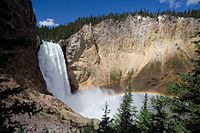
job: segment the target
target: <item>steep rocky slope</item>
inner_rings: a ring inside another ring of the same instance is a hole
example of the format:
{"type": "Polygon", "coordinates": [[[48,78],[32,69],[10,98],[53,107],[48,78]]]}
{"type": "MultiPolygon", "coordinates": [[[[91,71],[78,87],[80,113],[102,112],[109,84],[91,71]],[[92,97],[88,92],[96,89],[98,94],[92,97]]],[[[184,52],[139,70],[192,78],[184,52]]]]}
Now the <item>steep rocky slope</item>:
{"type": "Polygon", "coordinates": [[[42,77],[41,73],[39,69],[37,55],[37,51],[39,44],[37,41],[36,30],[36,19],[32,8],[32,4],[30,0],[2,0],[0,3],[0,40],[0,74],[6,74],[14,76],[15,79],[20,85],[32,88],[39,91],[45,91],[45,83],[42,77]]]}
{"type": "MultiPolygon", "coordinates": [[[[15,114],[11,117],[12,121],[18,121],[23,127],[25,132],[36,132],[36,133],[49,131],[47,132],[65,132],[80,131],[86,124],[91,122],[91,119],[87,119],[76,113],[62,102],[56,98],[50,95],[42,94],[39,92],[29,88],[21,92],[13,95],[8,95],[10,96],[2,101],[6,101],[5,102],[7,107],[12,106],[10,105],[14,103],[18,100],[21,104],[22,103],[24,102],[29,104],[30,105],[34,102],[40,111],[30,117],[28,113],[22,114],[15,114]]],[[[5,75],[0,75],[0,91],[1,96],[3,95],[2,91],[14,90],[20,88],[21,86],[17,83],[13,77],[5,75]]],[[[94,120],[94,124],[95,123],[99,122],[99,120],[94,120]]],[[[0,132],[2,132],[2,129],[0,129],[0,132]]],[[[18,112],[16,107],[16,112],[18,112]]],[[[21,109],[25,111],[27,110],[23,109],[21,109]]]]}
{"type": "Polygon", "coordinates": [[[139,91],[148,90],[158,90],[173,80],[175,80],[175,73],[190,70],[192,67],[189,61],[190,58],[194,57],[194,48],[193,41],[199,38],[197,34],[200,29],[200,24],[199,20],[192,18],[179,18],[162,15],[157,18],[134,16],[129,15],[125,20],[116,21],[110,20],[106,20],[94,26],[86,25],[77,33],[73,35],[67,40],[60,40],[60,44],[66,48],[66,56],[68,63],[68,70],[71,83],[74,87],[82,89],[92,87],[113,88],[117,91],[121,91],[130,84],[134,89],[139,91]]]}
{"type": "Polygon", "coordinates": [[[6,129],[0,128],[0,132],[10,132],[7,130],[9,124],[7,119],[11,118],[5,113],[6,108],[12,105],[17,105],[15,101],[19,101],[21,103],[26,103],[30,105],[34,102],[41,111],[31,117],[27,114],[19,114],[19,112],[26,112],[26,109],[22,108],[21,107],[18,111],[16,106],[10,109],[7,113],[16,112],[10,116],[12,116],[12,121],[16,120],[25,127],[25,132],[46,132],[47,129],[50,132],[70,132],[78,130],[87,123],[91,121],[91,119],[87,119],[76,113],[66,105],[56,98],[51,95],[47,95],[46,90],[46,86],[43,78],[39,68],[37,54],[40,44],[39,38],[38,40],[35,27],[36,25],[36,19],[33,11],[32,6],[31,0],[1,0],[0,5],[0,72],[0,105],[1,119],[0,123],[1,127],[6,125],[6,129]],[[28,88],[23,91],[19,93],[15,93],[11,95],[9,92],[13,90],[17,91],[21,88],[28,88]],[[4,98],[5,93],[8,97],[4,98]]]}

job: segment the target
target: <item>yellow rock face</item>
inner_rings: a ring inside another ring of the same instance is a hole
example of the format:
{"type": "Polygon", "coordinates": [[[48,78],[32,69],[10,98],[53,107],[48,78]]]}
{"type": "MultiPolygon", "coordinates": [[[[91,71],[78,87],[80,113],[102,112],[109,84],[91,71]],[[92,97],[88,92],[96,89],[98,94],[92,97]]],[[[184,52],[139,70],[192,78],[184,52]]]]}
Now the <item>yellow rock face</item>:
{"type": "Polygon", "coordinates": [[[66,55],[68,63],[69,78],[70,78],[72,84],[78,83],[79,89],[85,89],[93,87],[112,88],[117,91],[121,91],[125,89],[130,85],[136,90],[140,91],[149,90],[157,90],[170,82],[170,80],[174,78],[177,72],[183,72],[191,69],[191,64],[188,59],[195,57],[193,41],[200,39],[197,34],[200,29],[200,25],[199,20],[191,18],[178,18],[166,16],[160,16],[156,18],[132,16],[128,16],[126,20],[120,21],[106,20],[94,26],[86,25],[77,33],[68,38],[70,39],[59,41],[66,46],[66,55]]]}

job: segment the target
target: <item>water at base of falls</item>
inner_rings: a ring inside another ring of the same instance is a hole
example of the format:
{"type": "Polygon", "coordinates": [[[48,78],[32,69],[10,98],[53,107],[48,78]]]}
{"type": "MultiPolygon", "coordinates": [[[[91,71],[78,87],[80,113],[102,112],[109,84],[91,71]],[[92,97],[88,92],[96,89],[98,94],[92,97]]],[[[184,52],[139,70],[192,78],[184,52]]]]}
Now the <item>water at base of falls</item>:
{"type": "MultiPolygon", "coordinates": [[[[105,105],[106,101],[107,102],[111,111],[109,115],[111,118],[116,113],[120,103],[123,95],[117,95],[111,90],[102,89],[96,88],[92,88],[85,91],[80,91],[74,95],[71,94],[69,82],[67,73],[65,60],[64,57],[63,52],[59,44],[48,42],[43,41],[43,43],[40,47],[40,49],[38,53],[39,65],[41,71],[44,78],[45,79],[48,91],[50,92],[56,97],[62,101],[68,106],[72,108],[73,110],[82,115],[89,118],[96,118],[101,119],[105,105]]],[[[133,104],[137,107],[138,111],[141,108],[143,99],[144,99],[144,94],[133,94],[133,104]]],[[[154,95],[148,95],[151,97],[154,95]]]]}
{"type": "MultiPolygon", "coordinates": [[[[104,110],[103,110],[107,101],[108,107],[110,109],[110,113],[107,115],[112,118],[117,113],[117,109],[118,109],[121,102],[122,102],[123,94],[119,95],[113,94],[115,93],[110,90],[95,88],[90,88],[90,89],[83,91],[78,92],[78,93],[67,98],[66,103],[69,106],[75,111],[80,114],[86,117],[90,118],[94,118],[101,119],[103,114],[104,114],[104,110]]],[[[133,104],[136,108],[138,112],[141,108],[143,104],[144,96],[145,98],[145,93],[132,93],[132,97],[133,101],[132,106],[133,104]]],[[[158,95],[156,94],[148,94],[148,99],[149,99],[148,103],[150,108],[150,99],[158,95]]]]}
{"type": "Polygon", "coordinates": [[[43,41],[43,43],[44,44],[40,45],[40,49],[38,53],[39,65],[41,71],[44,78],[45,79],[48,91],[61,100],[64,101],[65,97],[71,94],[66,67],[66,65],[64,57],[63,52],[59,44],[50,42],[43,41]]]}

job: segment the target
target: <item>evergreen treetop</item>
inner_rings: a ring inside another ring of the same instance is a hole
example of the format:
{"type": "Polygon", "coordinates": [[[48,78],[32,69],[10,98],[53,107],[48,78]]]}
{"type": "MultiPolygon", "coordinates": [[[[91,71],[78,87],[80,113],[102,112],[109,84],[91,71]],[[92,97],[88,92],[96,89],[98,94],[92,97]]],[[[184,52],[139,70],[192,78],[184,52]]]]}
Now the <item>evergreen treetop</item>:
{"type": "Polygon", "coordinates": [[[121,103],[118,109],[118,111],[116,115],[114,117],[114,125],[113,123],[114,127],[118,130],[116,131],[124,133],[129,132],[136,131],[136,107],[132,105],[132,96],[130,87],[126,90],[121,103]]]}
{"type": "Polygon", "coordinates": [[[147,10],[144,10],[140,9],[142,10],[132,12],[116,13],[109,13],[108,15],[96,16],[91,16],[87,17],[79,18],[73,22],[71,22],[67,24],[61,25],[57,27],[37,27],[37,33],[40,37],[43,40],[47,40],[47,41],[51,40],[58,41],[62,39],[66,39],[77,32],[86,24],[96,25],[97,24],[104,20],[109,19],[111,19],[115,21],[119,20],[123,20],[127,18],[128,15],[133,15],[131,16],[140,15],[145,17],[148,16],[152,17],[156,17],[159,15],[166,15],[178,17],[187,17],[200,18],[200,10],[189,10],[181,12],[178,12],[174,10],[161,11],[159,10],[156,12],[151,12],[147,10]]]}

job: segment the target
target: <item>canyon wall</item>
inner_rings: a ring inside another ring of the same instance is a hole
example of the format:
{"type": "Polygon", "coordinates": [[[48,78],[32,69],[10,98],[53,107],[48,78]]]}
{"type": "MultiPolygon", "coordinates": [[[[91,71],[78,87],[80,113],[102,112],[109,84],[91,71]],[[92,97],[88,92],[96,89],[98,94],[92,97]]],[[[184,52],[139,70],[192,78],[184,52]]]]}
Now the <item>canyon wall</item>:
{"type": "MultiPolygon", "coordinates": [[[[84,117],[76,113],[70,108],[62,102],[55,97],[51,95],[47,95],[47,91],[45,83],[39,68],[38,59],[38,52],[40,45],[40,40],[36,33],[36,20],[34,12],[33,12],[31,0],[1,0],[0,5],[0,73],[0,84],[1,106],[1,111],[4,110],[2,113],[1,118],[0,132],[9,132],[10,130],[9,126],[14,126],[17,124],[22,125],[24,132],[71,132],[80,131],[82,127],[92,120],[84,117]],[[25,113],[19,113],[19,106],[23,112],[27,112],[27,108],[23,106],[19,103],[26,103],[33,110],[29,110],[33,112],[25,113]],[[31,105],[35,104],[38,111],[38,108],[41,112],[34,114],[34,109],[31,105]],[[8,119],[11,119],[15,124],[11,124],[9,123],[8,119]],[[18,91],[22,88],[27,88],[22,91],[18,91]],[[12,110],[12,107],[16,107],[16,110],[12,110]],[[7,128],[1,128],[6,124],[7,128]],[[7,111],[8,109],[11,105],[11,110],[7,111]],[[31,118],[30,114],[32,114],[31,118]]],[[[20,132],[18,128],[14,128],[18,131],[15,132],[20,132]]],[[[99,119],[94,121],[99,122],[99,119]]]]}
{"type": "Polygon", "coordinates": [[[172,17],[164,15],[156,18],[136,16],[129,15],[125,20],[121,20],[115,21],[111,19],[102,21],[102,22],[94,26],[86,25],[77,33],[73,35],[67,40],[60,40],[59,42],[65,49],[66,57],[68,64],[68,70],[69,76],[72,86],[76,89],[85,89],[93,87],[108,88],[113,88],[115,91],[120,92],[127,88],[130,85],[136,91],[163,91],[162,88],[172,81],[176,80],[176,73],[188,71],[192,69],[192,65],[189,60],[195,56],[193,40],[194,41],[200,38],[197,34],[200,29],[200,24],[199,20],[192,18],[184,18],[172,17]]]}
{"type": "Polygon", "coordinates": [[[41,92],[46,90],[45,83],[40,72],[38,62],[37,56],[37,52],[39,48],[39,42],[37,38],[36,31],[36,18],[32,8],[32,4],[31,0],[2,0],[0,3],[0,40],[0,74],[4,74],[13,76],[16,81],[22,86],[29,87],[41,92]]]}

